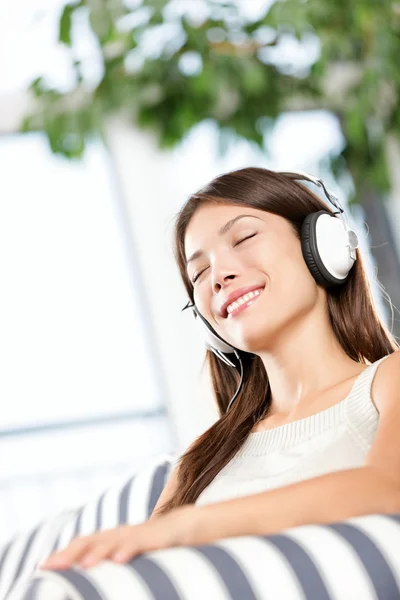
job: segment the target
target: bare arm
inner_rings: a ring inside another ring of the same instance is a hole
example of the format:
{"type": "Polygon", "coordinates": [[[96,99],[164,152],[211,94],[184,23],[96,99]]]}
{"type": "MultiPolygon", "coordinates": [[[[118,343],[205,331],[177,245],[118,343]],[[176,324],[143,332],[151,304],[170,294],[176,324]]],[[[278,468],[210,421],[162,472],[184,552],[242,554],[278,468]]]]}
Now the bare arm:
{"type": "Polygon", "coordinates": [[[286,529],[307,524],[325,524],[341,521],[347,518],[369,514],[394,514],[400,510],[399,486],[372,467],[361,467],[330,473],[269,491],[198,507],[190,544],[201,544],[221,538],[244,535],[268,535],[275,534],[286,529]]]}

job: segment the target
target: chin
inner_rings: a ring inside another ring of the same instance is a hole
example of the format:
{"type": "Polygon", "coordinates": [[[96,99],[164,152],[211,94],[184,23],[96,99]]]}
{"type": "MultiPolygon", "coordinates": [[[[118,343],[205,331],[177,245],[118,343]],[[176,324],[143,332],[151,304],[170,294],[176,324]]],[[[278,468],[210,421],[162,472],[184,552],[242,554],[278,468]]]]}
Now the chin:
{"type": "Polygon", "coordinates": [[[246,335],[241,337],[236,346],[238,348],[246,352],[256,354],[263,350],[266,346],[266,342],[270,336],[266,332],[262,334],[259,329],[253,336],[246,335]]]}
{"type": "Polygon", "coordinates": [[[237,341],[236,347],[250,353],[259,354],[271,347],[271,344],[276,343],[277,336],[281,330],[282,323],[278,322],[265,321],[260,324],[260,319],[257,319],[253,322],[243,323],[242,331],[238,331],[235,337],[237,341]]]}

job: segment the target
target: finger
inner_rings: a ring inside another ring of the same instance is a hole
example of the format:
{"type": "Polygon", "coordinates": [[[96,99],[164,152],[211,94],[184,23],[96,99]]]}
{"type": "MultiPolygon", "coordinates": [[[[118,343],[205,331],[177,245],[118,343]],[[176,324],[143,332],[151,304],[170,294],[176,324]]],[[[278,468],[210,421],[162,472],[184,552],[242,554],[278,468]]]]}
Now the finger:
{"type": "Polygon", "coordinates": [[[90,535],[89,537],[79,537],[74,539],[64,550],[54,553],[48,557],[46,561],[40,565],[40,568],[62,568],[70,566],[84,554],[87,553],[88,548],[92,542],[90,535]]]}
{"type": "Polygon", "coordinates": [[[80,558],[79,562],[80,566],[87,568],[96,565],[99,561],[104,560],[111,557],[118,549],[118,541],[113,541],[115,542],[110,542],[96,545],[89,548],[85,554],[80,558]]]}
{"type": "Polygon", "coordinates": [[[80,565],[84,567],[92,566],[96,564],[101,560],[108,558],[111,559],[112,555],[117,552],[119,548],[126,545],[130,537],[129,533],[131,528],[123,528],[121,527],[112,531],[113,536],[108,535],[107,537],[100,538],[88,548],[86,554],[80,558],[80,565]]]}
{"type": "Polygon", "coordinates": [[[125,563],[146,550],[139,548],[141,547],[137,545],[133,546],[131,545],[129,546],[118,547],[112,554],[110,558],[113,561],[119,563],[125,563]]]}
{"type": "Polygon", "coordinates": [[[153,550],[160,549],[167,546],[166,544],[162,544],[158,539],[155,543],[150,543],[147,538],[142,538],[142,540],[138,537],[134,540],[126,540],[125,543],[120,543],[111,556],[111,560],[115,562],[122,563],[127,562],[133,558],[145,552],[153,550]]]}

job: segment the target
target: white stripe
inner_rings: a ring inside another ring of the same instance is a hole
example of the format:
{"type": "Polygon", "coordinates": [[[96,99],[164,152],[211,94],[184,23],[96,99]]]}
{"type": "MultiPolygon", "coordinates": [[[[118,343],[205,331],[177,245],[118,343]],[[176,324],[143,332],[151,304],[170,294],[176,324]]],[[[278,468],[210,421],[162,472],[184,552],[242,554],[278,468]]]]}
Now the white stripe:
{"type": "Polygon", "coordinates": [[[48,522],[50,531],[44,542],[43,547],[40,554],[39,561],[47,557],[52,549],[60,534],[61,534],[71,521],[75,521],[74,516],[75,518],[76,511],[73,509],[64,512],[56,517],[57,521],[55,524],[52,520],[48,522]]]}
{"type": "Polygon", "coordinates": [[[133,480],[130,490],[128,499],[127,514],[127,523],[133,525],[143,523],[147,518],[147,509],[151,486],[154,473],[153,469],[149,471],[147,470],[137,474],[133,480]]]}
{"type": "Polygon", "coordinates": [[[76,522],[76,517],[72,518],[65,524],[60,533],[60,537],[58,541],[57,547],[57,551],[60,550],[65,549],[72,539],[74,535],[75,526],[76,522]]]}
{"type": "Polygon", "coordinates": [[[144,522],[147,518],[147,509],[153,478],[155,471],[162,461],[163,456],[156,456],[151,461],[146,461],[146,465],[139,470],[128,477],[124,476],[123,480],[106,491],[102,507],[101,530],[112,528],[119,526],[119,511],[121,500],[122,491],[127,483],[132,480],[128,497],[127,516],[127,523],[132,524],[136,524],[144,522]]]}
{"type": "MultiPolygon", "coordinates": [[[[26,586],[28,579],[24,578],[25,579],[19,578],[15,583],[12,588],[9,595],[7,596],[7,600],[19,600],[23,598],[23,594],[26,589],[26,586]]],[[[5,600],[3,596],[1,596],[1,600],[5,600]]]]}
{"type": "Polygon", "coordinates": [[[185,547],[176,547],[146,552],[145,557],[154,561],[169,576],[179,595],[188,600],[202,600],[206,599],[219,600],[230,600],[230,595],[217,570],[207,559],[193,549],[185,547]]]}
{"type": "Polygon", "coordinates": [[[123,487],[129,479],[125,476],[121,482],[107,490],[102,504],[101,525],[99,531],[117,527],[119,516],[119,507],[121,491],[123,487]]]}
{"type": "Polygon", "coordinates": [[[42,576],[38,590],[37,596],[38,600],[67,600],[85,600],[81,594],[77,592],[76,588],[60,575],[52,571],[47,571],[42,576]]]}
{"type": "Polygon", "coordinates": [[[236,537],[217,541],[213,545],[223,548],[240,564],[256,594],[261,598],[277,600],[304,600],[304,595],[290,564],[281,553],[269,542],[250,536],[236,537]]]}
{"type": "Polygon", "coordinates": [[[368,515],[349,519],[353,524],[371,538],[381,552],[392,571],[397,584],[400,589],[400,524],[396,523],[392,520],[382,515],[368,515]]]}
{"type": "MultiPolygon", "coordinates": [[[[28,578],[36,567],[38,563],[48,556],[60,529],[64,526],[64,524],[70,517],[69,511],[60,514],[44,523],[39,529],[36,535],[32,545],[28,553],[25,558],[18,581],[23,581],[28,578]]],[[[15,564],[13,579],[16,571],[17,564],[15,564]]],[[[0,592],[0,600],[4,597],[0,592]]],[[[20,558],[23,554],[23,550],[20,554],[20,558]]],[[[10,565],[7,565],[7,569],[9,569],[10,565]]],[[[0,583],[3,579],[1,576],[0,583]]]]}
{"type": "MultiPolygon", "coordinates": [[[[35,596],[40,600],[65,600],[68,598],[66,585],[62,584],[58,581],[54,581],[51,577],[41,580],[39,585],[35,592],[36,592],[35,596]]],[[[20,588],[16,587],[8,597],[7,595],[7,600],[24,600],[27,589],[26,584],[20,588]]],[[[69,599],[74,600],[84,600],[80,594],[70,589],[68,585],[69,599]]]]}
{"type": "Polygon", "coordinates": [[[31,533],[31,531],[27,533],[20,533],[12,544],[3,565],[2,571],[2,575],[0,579],[0,598],[3,598],[13,582],[15,578],[17,567],[22,556],[31,533]]]}
{"type": "Polygon", "coordinates": [[[152,489],[154,476],[157,469],[166,461],[171,461],[170,456],[158,455],[146,461],[146,465],[136,474],[132,483],[128,500],[127,519],[127,524],[140,524],[147,520],[148,516],[148,506],[152,489]]]}
{"type": "Polygon", "coordinates": [[[99,503],[100,497],[99,497],[94,501],[92,501],[85,505],[82,512],[80,524],[79,536],[84,536],[93,534],[96,530],[96,518],[97,508],[99,503]]]}
{"type": "Polygon", "coordinates": [[[107,600],[121,600],[130,598],[136,600],[154,600],[154,599],[143,579],[132,569],[127,565],[122,565],[109,561],[102,561],[97,565],[87,569],[88,573],[103,597],[107,600]]]}
{"type": "Polygon", "coordinates": [[[345,539],[333,530],[317,525],[305,525],[285,530],[285,535],[299,543],[310,556],[322,576],[329,591],[334,598],[350,600],[376,600],[376,594],[369,576],[357,553],[345,539]]]}

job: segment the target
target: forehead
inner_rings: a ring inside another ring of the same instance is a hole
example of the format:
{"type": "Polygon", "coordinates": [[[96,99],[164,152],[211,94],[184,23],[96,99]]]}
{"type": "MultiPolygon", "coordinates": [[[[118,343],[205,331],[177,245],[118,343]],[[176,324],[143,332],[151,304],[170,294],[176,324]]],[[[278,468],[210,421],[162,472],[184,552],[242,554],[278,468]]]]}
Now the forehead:
{"type": "Polygon", "coordinates": [[[219,205],[215,204],[206,203],[197,208],[190,221],[186,230],[185,239],[185,243],[195,237],[202,236],[213,233],[217,233],[218,229],[228,220],[242,214],[248,214],[258,216],[262,216],[264,211],[257,210],[247,206],[224,204],[219,205]]]}
{"type": "Polygon", "coordinates": [[[229,221],[243,215],[253,216],[258,219],[244,218],[239,218],[232,227],[251,227],[257,225],[262,225],[262,221],[265,222],[275,216],[262,210],[252,208],[246,205],[216,204],[204,204],[198,208],[192,217],[186,230],[185,239],[185,254],[187,258],[190,258],[194,252],[205,249],[208,241],[219,239],[226,231],[224,227],[229,221]]]}

